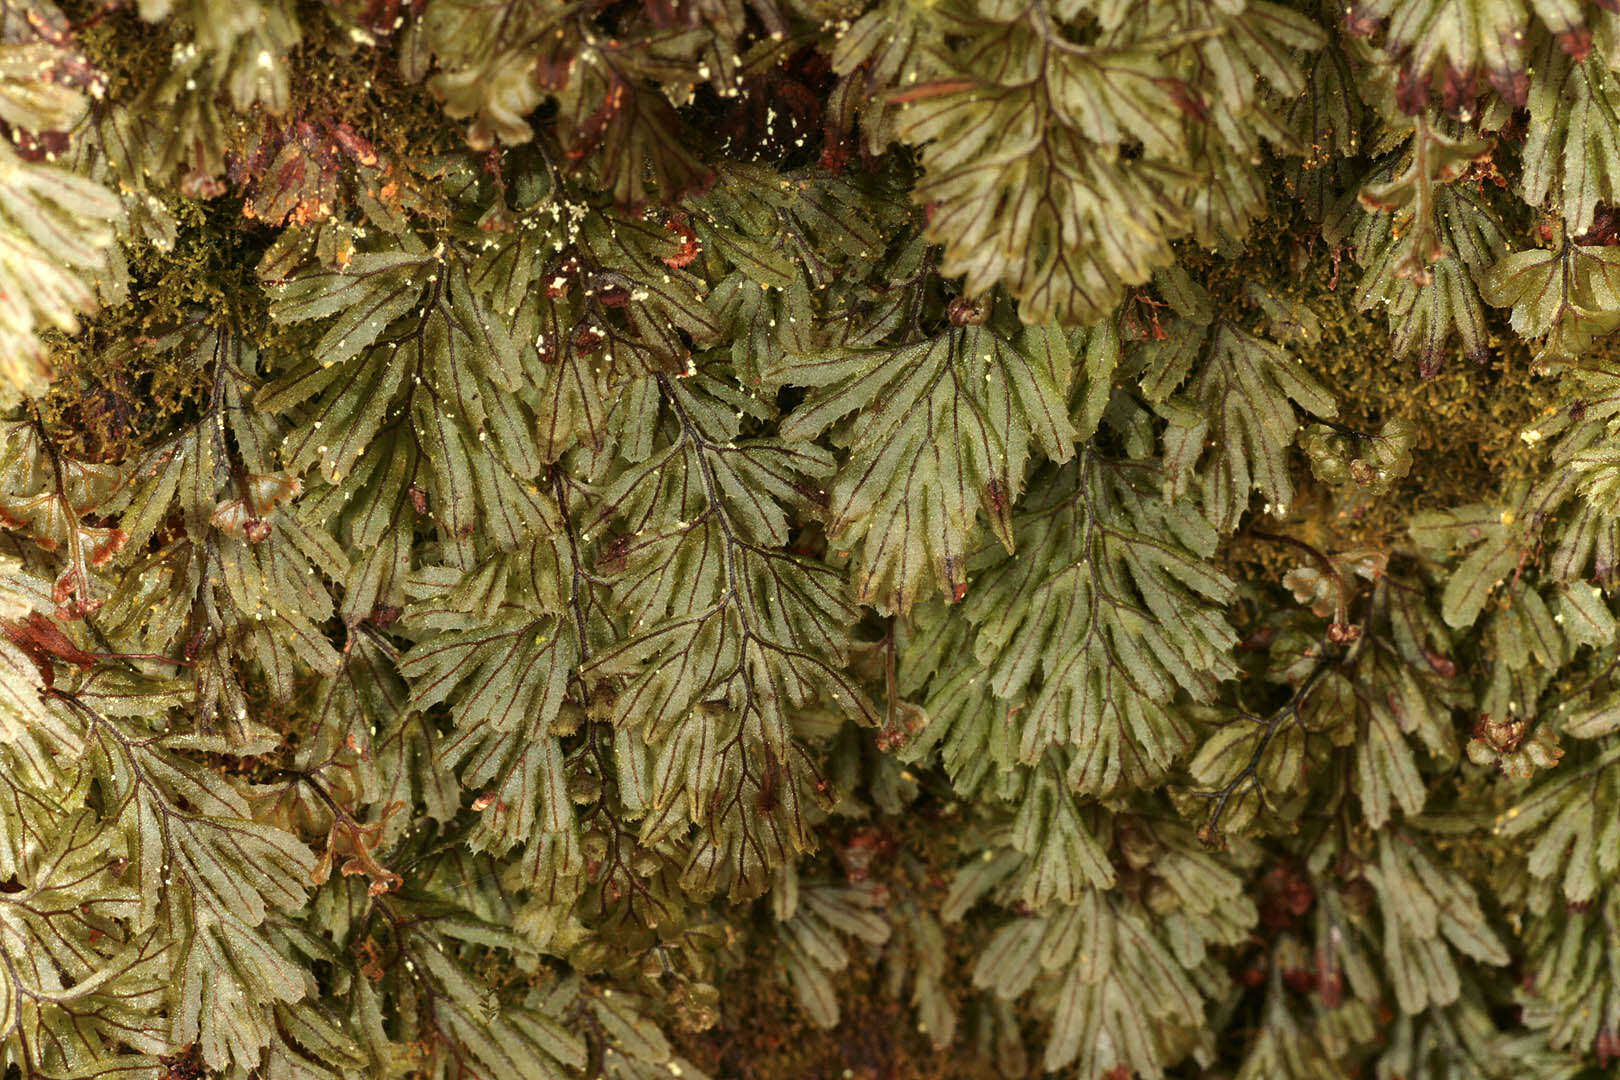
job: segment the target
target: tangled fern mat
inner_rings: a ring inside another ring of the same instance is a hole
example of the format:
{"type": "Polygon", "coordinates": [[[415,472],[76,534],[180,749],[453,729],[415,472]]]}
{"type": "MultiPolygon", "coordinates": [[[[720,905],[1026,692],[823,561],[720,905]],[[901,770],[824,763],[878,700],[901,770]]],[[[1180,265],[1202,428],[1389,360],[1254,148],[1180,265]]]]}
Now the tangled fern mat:
{"type": "Polygon", "coordinates": [[[1620,0],[427,0],[0,0],[0,648],[0,1080],[919,1080],[923,1078],[1551,1080],[1620,1076],[1620,0]]]}

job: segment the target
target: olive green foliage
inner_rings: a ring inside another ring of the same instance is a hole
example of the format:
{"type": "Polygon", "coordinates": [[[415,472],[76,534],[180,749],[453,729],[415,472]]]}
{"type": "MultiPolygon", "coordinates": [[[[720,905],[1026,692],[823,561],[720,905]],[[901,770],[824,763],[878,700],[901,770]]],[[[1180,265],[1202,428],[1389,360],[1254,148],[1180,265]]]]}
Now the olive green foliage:
{"type": "MultiPolygon", "coordinates": [[[[1614,3],[1568,0],[584,0],[4,0],[0,12],[0,886],[0,1070],[20,1078],[654,1078],[734,1075],[761,980],[779,978],[810,1029],[875,1023],[848,1010],[851,980],[868,971],[915,1032],[904,1060],[940,1076],[1566,1078],[1620,1058],[1620,626],[1620,22],[1614,3]]],[[[813,1075],[816,1042],[795,1034],[741,1075],[813,1075]]]]}

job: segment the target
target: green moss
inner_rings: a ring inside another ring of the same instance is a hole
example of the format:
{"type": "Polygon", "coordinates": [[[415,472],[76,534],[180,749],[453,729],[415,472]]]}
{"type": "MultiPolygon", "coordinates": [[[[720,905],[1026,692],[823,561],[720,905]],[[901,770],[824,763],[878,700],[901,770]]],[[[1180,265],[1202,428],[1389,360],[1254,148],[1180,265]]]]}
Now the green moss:
{"type": "Polygon", "coordinates": [[[165,204],[179,225],[174,249],[165,251],[143,240],[126,247],[130,279],[128,301],[95,312],[77,336],[51,335],[51,359],[57,376],[40,409],[53,435],[69,452],[100,460],[124,460],[187,417],[212,389],[206,372],[182,354],[151,348],[156,340],[192,318],[220,319],[253,333],[267,321],[265,295],[252,279],[251,270],[268,232],[242,222],[227,200],[210,202],[174,196],[165,204]]]}
{"type": "MultiPolygon", "coordinates": [[[[1357,271],[1347,259],[1336,262],[1325,248],[1285,233],[1281,239],[1257,242],[1255,249],[1236,260],[1208,260],[1202,281],[1240,317],[1256,323],[1253,308],[1239,300],[1248,284],[1258,281],[1285,305],[1311,311],[1320,327],[1319,338],[1298,350],[1309,371],[1329,385],[1340,404],[1338,421],[1359,432],[1372,433],[1393,416],[1416,424],[1412,471],[1382,496],[1367,495],[1352,482],[1333,488],[1314,479],[1301,452],[1295,450],[1297,494],[1284,519],[1267,525],[1327,552],[1408,547],[1407,526],[1415,513],[1488,499],[1516,482],[1541,476],[1546,466],[1546,446],[1527,443],[1520,434],[1557,401],[1557,380],[1536,370],[1530,349],[1508,329],[1504,312],[1489,312],[1494,331],[1488,362],[1480,366],[1457,354],[1431,379],[1421,377],[1415,359],[1393,356],[1383,311],[1358,312],[1354,300],[1357,271]]],[[[1241,533],[1231,541],[1229,558],[1265,580],[1274,580],[1299,561],[1298,551],[1250,541],[1241,533]]]]}

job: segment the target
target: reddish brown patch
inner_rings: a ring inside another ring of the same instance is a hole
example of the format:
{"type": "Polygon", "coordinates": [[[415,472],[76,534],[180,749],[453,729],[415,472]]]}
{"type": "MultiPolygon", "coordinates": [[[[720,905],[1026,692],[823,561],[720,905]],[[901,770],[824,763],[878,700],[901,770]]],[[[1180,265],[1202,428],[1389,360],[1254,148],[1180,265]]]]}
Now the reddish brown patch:
{"type": "Polygon", "coordinates": [[[1315,892],[1305,868],[1289,863],[1283,863],[1272,868],[1260,881],[1257,905],[1262,924],[1268,928],[1281,930],[1292,928],[1296,919],[1307,913],[1314,904],[1315,892]]]}
{"type": "Polygon", "coordinates": [[[676,254],[663,258],[663,262],[672,269],[682,269],[691,264],[697,257],[701,250],[701,245],[695,233],[687,222],[684,214],[678,213],[664,223],[664,227],[682,237],[682,246],[676,254]]]}
{"type": "Polygon", "coordinates": [[[44,687],[49,688],[54,685],[54,661],[69,663],[87,671],[95,665],[98,657],[81,649],[48,617],[38,612],[30,612],[24,620],[6,619],[0,620],[0,633],[31,660],[39,671],[44,687]]]}

